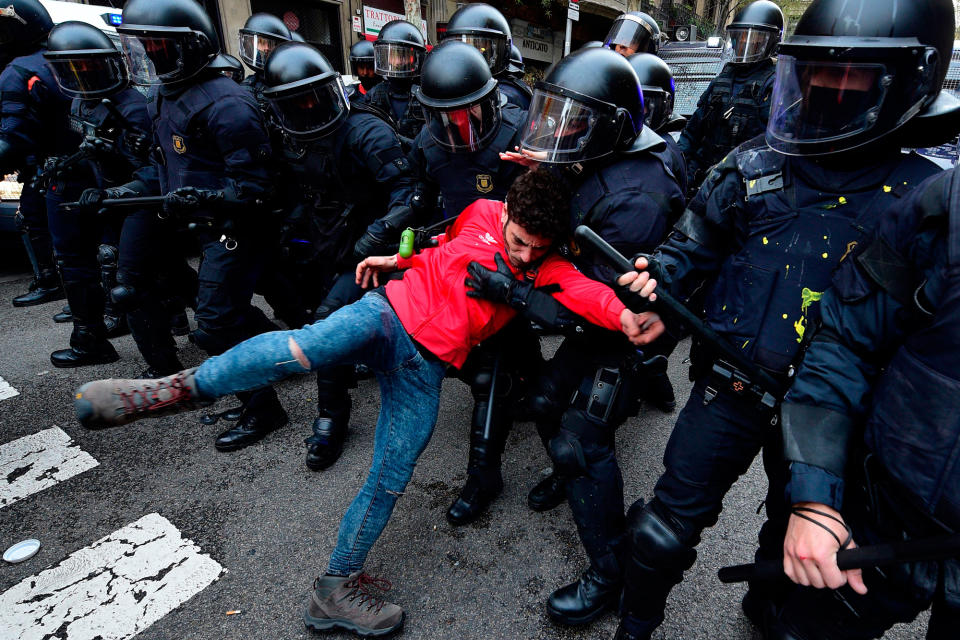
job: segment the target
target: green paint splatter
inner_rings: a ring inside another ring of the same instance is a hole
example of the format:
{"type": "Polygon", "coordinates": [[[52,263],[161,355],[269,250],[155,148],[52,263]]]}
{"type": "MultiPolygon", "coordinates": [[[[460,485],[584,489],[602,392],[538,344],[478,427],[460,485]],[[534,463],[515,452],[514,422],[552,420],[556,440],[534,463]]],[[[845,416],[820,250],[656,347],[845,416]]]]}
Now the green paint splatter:
{"type": "Polygon", "coordinates": [[[802,343],[807,323],[807,314],[810,307],[814,302],[819,302],[822,298],[824,292],[817,292],[805,287],[801,291],[802,302],[801,309],[803,316],[794,323],[794,328],[798,336],[797,342],[802,343]]]}

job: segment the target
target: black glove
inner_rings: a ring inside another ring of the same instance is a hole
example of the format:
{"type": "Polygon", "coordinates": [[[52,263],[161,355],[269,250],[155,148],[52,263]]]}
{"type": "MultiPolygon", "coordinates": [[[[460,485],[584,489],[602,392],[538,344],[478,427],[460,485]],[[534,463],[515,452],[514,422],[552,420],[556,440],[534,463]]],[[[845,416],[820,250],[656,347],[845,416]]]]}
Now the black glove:
{"type": "Polygon", "coordinates": [[[464,281],[468,289],[467,296],[505,304],[518,309],[526,306],[526,302],[534,288],[533,283],[517,279],[500,253],[496,253],[494,259],[497,267],[496,271],[487,268],[473,260],[467,267],[469,277],[464,281]]]}
{"type": "Polygon", "coordinates": [[[427,248],[432,248],[438,246],[439,244],[433,233],[429,232],[424,228],[414,229],[415,236],[414,239],[414,251],[417,252],[427,248]]]}
{"type": "Polygon", "coordinates": [[[78,199],[78,205],[77,209],[81,211],[95,211],[99,214],[105,213],[107,210],[101,207],[104,200],[111,199],[118,199],[138,196],[140,193],[124,184],[119,186],[105,189],[88,188],[83,191],[78,199]]]}
{"type": "Polygon", "coordinates": [[[369,228],[364,234],[355,244],[353,251],[353,257],[358,263],[369,256],[380,255],[387,252],[387,247],[392,244],[396,245],[399,241],[399,235],[394,239],[373,232],[369,228]]]}
{"type": "Polygon", "coordinates": [[[169,193],[164,198],[163,207],[164,213],[171,214],[187,212],[197,209],[202,204],[212,202],[216,200],[223,199],[224,195],[223,191],[198,188],[194,187],[181,187],[169,193]]]}
{"type": "Polygon", "coordinates": [[[363,236],[356,242],[353,251],[353,256],[358,262],[371,255],[379,255],[395,251],[400,241],[401,231],[408,226],[414,216],[411,208],[406,206],[397,206],[381,218],[370,224],[363,236]]]}

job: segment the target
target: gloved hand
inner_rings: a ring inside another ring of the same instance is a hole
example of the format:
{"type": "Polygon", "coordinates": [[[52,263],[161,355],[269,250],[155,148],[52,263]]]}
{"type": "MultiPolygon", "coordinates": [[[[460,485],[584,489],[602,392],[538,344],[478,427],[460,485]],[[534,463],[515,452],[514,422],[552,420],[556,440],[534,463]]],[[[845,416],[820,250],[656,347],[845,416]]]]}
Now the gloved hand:
{"type": "Polygon", "coordinates": [[[354,259],[358,262],[369,256],[381,255],[395,251],[400,239],[401,231],[409,225],[412,220],[413,212],[411,208],[406,206],[396,206],[384,216],[370,224],[365,233],[355,244],[353,252],[354,259]]]}
{"type": "Polygon", "coordinates": [[[399,237],[392,239],[373,232],[369,228],[364,234],[355,244],[353,251],[353,257],[356,262],[361,262],[365,257],[383,254],[391,244],[395,244],[399,241],[399,237]]]}
{"type": "Polygon", "coordinates": [[[164,212],[168,214],[182,213],[197,209],[202,204],[207,203],[224,198],[224,192],[217,190],[204,189],[195,187],[181,187],[169,193],[164,197],[163,208],[164,212]]]}
{"type": "Polygon", "coordinates": [[[496,253],[494,259],[497,267],[495,271],[487,268],[475,261],[471,262],[467,268],[469,276],[464,282],[468,288],[467,296],[499,303],[504,303],[516,308],[523,308],[534,287],[532,282],[517,280],[515,276],[500,253],[496,253]]]}
{"type": "Polygon", "coordinates": [[[79,211],[95,211],[99,214],[105,213],[106,209],[100,207],[104,200],[132,197],[139,195],[137,192],[125,185],[121,185],[116,187],[111,187],[106,189],[88,188],[83,191],[78,199],[79,207],[79,211]]]}

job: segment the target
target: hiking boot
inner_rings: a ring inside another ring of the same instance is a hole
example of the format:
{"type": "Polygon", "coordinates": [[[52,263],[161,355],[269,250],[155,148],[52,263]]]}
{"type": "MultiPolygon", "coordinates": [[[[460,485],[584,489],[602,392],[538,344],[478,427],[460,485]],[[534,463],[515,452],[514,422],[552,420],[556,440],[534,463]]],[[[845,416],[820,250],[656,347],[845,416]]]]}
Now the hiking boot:
{"type": "Polygon", "coordinates": [[[111,379],[95,381],[82,385],[75,394],[75,408],[76,416],[83,426],[89,429],[99,429],[123,425],[147,417],[157,417],[189,410],[208,405],[213,401],[197,397],[194,376],[196,367],[159,379],[111,379]]]}
{"type": "Polygon", "coordinates": [[[362,572],[356,572],[347,577],[323,575],[314,581],[314,590],[304,615],[305,625],[311,630],[324,631],[338,629],[352,632],[363,637],[382,637],[399,630],[403,625],[405,614],[399,606],[388,602],[370,590],[375,589],[381,593],[391,590],[390,581],[372,577],[362,572]]]}

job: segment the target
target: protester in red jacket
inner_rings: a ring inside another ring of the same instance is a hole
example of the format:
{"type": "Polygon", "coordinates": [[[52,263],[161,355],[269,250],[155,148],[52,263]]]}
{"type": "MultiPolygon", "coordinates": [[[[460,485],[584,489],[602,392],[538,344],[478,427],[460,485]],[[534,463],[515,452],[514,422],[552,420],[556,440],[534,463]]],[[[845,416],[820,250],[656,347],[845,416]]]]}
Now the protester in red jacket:
{"type": "Polygon", "coordinates": [[[379,275],[409,266],[401,280],[394,280],[318,322],[299,330],[264,333],[204,362],[200,367],[157,380],[105,380],[86,384],[77,391],[75,402],[78,419],[89,428],[100,428],[196,407],[223,395],[262,387],[287,377],[334,364],[363,363],[377,374],[382,406],[375,434],[373,462],[365,483],[341,521],[338,540],[326,573],[318,578],[304,618],[308,627],[319,630],[339,628],[365,635],[383,635],[402,626],[404,614],[400,608],[372,595],[366,588],[377,580],[361,573],[367,553],[385,527],[398,497],[403,493],[436,422],[441,384],[448,366],[460,367],[472,347],[501,329],[516,313],[511,307],[473,297],[470,287],[500,290],[505,301],[532,294],[534,286],[560,285],[555,297],[574,312],[603,327],[622,330],[635,344],[647,344],[662,331],[662,324],[653,313],[635,314],[624,307],[610,288],[583,275],[550,249],[565,236],[569,223],[569,197],[556,175],[542,169],[517,178],[507,195],[507,202],[480,201],[463,211],[458,222],[439,245],[405,261],[398,256],[367,258],[357,266],[357,283],[379,287],[379,275]]]}

